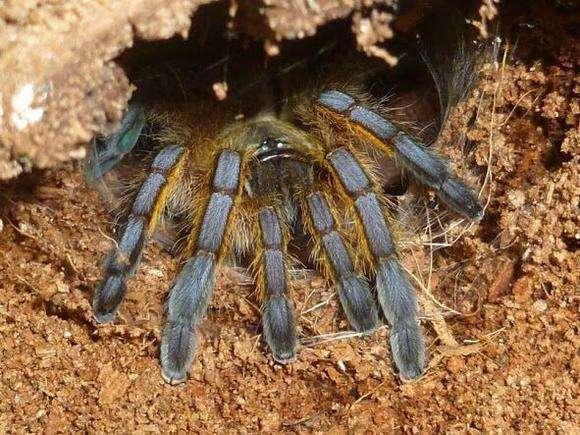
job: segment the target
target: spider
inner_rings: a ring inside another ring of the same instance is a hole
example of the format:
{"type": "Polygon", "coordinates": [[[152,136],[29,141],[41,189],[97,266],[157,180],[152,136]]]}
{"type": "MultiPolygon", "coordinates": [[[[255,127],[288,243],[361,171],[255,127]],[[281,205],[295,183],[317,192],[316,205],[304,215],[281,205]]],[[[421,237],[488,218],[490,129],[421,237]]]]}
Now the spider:
{"type": "Polygon", "coordinates": [[[92,305],[96,321],[104,323],[114,318],[125,295],[127,280],[136,272],[144,245],[167,210],[177,212],[185,223],[180,251],[184,264],[169,293],[160,355],[163,378],[172,385],[185,381],[196,350],[196,330],[210,302],[216,269],[231,253],[249,253],[256,286],[261,299],[263,335],[275,361],[285,364],[295,360],[297,352],[296,321],[291,298],[290,259],[288,245],[298,225],[308,237],[313,257],[322,274],[334,284],[347,320],[355,331],[370,333],[380,324],[376,298],[390,326],[390,344],[393,361],[403,379],[415,379],[425,371],[426,352],[415,293],[407,274],[400,263],[387,198],[379,181],[382,175],[374,163],[378,154],[388,156],[420,183],[432,190],[448,208],[470,220],[479,221],[483,215],[483,208],[474,192],[453,174],[446,160],[389,119],[380,103],[365,95],[336,85],[324,89],[311,100],[295,104],[281,116],[262,114],[250,119],[212,126],[215,133],[200,130],[198,114],[186,109],[177,111],[134,104],[126,114],[119,131],[105,140],[110,145],[97,157],[100,169],[108,170],[117,160],[106,149],[130,150],[138,140],[149,137],[157,151],[132,198],[132,204],[120,226],[116,245],[106,258],[103,278],[95,291],[92,305]]]}

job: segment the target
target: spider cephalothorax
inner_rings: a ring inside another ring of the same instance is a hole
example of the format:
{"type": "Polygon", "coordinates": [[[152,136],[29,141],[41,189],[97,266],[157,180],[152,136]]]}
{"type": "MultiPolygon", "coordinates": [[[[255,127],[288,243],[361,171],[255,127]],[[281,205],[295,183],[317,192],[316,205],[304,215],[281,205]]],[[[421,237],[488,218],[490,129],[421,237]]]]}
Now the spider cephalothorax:
{"type": "MultiPolygon", "coordinates": [[[[197,143],[185,134],[164,139],[134,199],[120,231],[117,245],[107,259],[104,278],[95,293],[93,307],[97,319],[103,323],[112,319],[123,299],[126,281],[136,269],[144,243],[166,208],[178,209],[183,216],[187,236],[180,253],[186,261],[169,294],[168,315],[161,346],[162,373],[167,382],[176,383],[185,379],[196,348],[196,327],[204,315],[211,296],[216,268],[231,250],[248,253],[253,257],[252,269],[261,295],[264,337],[277,361],[285,363],[295,359],[297,343],[293,305],[289,297],[291,285],[287,247],[297,220],[310,239],[315,262],[336,287],[346,316],[354,330],[370,333],[379,323],[374,294],[369,283],[375,282],[377,299],[391,327],[390,340],[394,362],[404,378],[416,378],[423,373],[425,362],[425,345],[418,318],[416,299],[407,275],[399,262],[386,201],[376,177],[376,171],[368,151],[389,155],[419,182],[432,189],[447,206],[469,219],[480,220],[484,211],[474,193],[452,174],[445,160],[407,134],[381,114],[379,106],[367,100],[363,102],[343,91],[328,88],[307,104],[294,108],[287,120],[264,116],[231,124],[214,137],[197,143]]],[[[116,139],[129,136],[135,142],[148,119],[150,124],[168,118],[152,112],[141,117],[142,109],[134,107],[116,139]]]]}

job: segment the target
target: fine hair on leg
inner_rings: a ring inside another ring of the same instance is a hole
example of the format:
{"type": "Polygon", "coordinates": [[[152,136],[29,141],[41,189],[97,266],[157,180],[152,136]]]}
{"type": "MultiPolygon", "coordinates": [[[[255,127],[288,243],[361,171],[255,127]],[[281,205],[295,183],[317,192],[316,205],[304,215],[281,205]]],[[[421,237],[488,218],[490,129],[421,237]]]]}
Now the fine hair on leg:
{"type": "Polygon", "coordinates": [[[391,326],[390,340],[393,359],[402,377],[409,379],[417,378],[423,373],[425,362],[425,345],[421,329],[418,322],[418,309],[415,295],[406,273],[399,263],[392,235],[376,194],[372,189],[371,181],[355,157],[348,149],[341,147],[328,154],[328,160],[347,195],[353,203],[359,222],[365,235],[366,241],[374,260],[378,298],[384,313],[391,326]]]}
{"type": "Polygon", "coordinates": [[[356,272],[344,238],[339,232],[326,196],[322,191],[315,191],[307,196],[304,202],[307,209],[305,213],[310,224],[306,226],[317,244],[319,244],[326,259],[324,263],[329,270],[325,271],[335,283],[343,309],[348,320],[353,329],[358,332],[371,332],[378,326],[378,316],[372,293],[366,280],[362,275],[356,272]]]}
{"type": "Polygon", "coordinates": [[[95,291],[92,304],[94,316],[98,322],[105,323],[113,320],[124,298],[126,290],[126,282],[135,272],[138,266],[146,239],[153,230],[165,206],[168,195],[180,178],[181,172],[180,167],[184,154],[183,148],[176,146],[168,146],[160,151],[155,158],[150,168],[150,173],[143,182],[135,198],[130,212],[122,225],[116,245],[107,256],[104,267],[105,272],[102,280],[95,291]]]}
{"type": "MultiPolygon", "coordinates": [[[[315,107],[323,110],[339,120],[341,124],[349,126],[361,136],[387,154],[395,154],[395,161],[408,170],[415,179],[424,185],[433,189],[441,201],[454,211],[471,220],[479,221],[483,216],[483,207],[474,192],[462,181],[453,174],[447,161],[434,150],[402,131],[393,123],[370,109],[359,104],[352,96],[340,91],[332,89],[321,93],[316,102],[315,107]]],[[[351,170],[348,166],[343,170],[351,170]]]]}
{"type": "Polygon", "coordinates": [[[297,343],[295,322],[293,306],[288,293],[288,281],[286,244],[280,223],[280,218],[273,207],[262,207],[258,213],[259,223],[263,247],[261,259],[263,271],[260,275],[264,282],[262,284],[265,291],[265,299],[262,309],[262,321],[265,340],[272,352],[274,359],[281,363],[288,363],[295,360],[297,343]]]}
{"type": "Polygon", "coordinates": [[[241,154],[233,150],[222,150],[217,160],[210,194],[195,243],[194,253],[187,261],[176,279],[168,299],[167,308],[167,322],[162,336],[161,354],[162,375],[167,382],[173,384],[185,381],[189,367],[193,359],[197,345],[196,334],[196,327],[205,314],[210,300],[214,285],[215,270],[225,250],[221,248],[226,238],[226,233],[231,224],[230,219],[235,199],[239,193],[238,189],[242,160],[241,154]]]}

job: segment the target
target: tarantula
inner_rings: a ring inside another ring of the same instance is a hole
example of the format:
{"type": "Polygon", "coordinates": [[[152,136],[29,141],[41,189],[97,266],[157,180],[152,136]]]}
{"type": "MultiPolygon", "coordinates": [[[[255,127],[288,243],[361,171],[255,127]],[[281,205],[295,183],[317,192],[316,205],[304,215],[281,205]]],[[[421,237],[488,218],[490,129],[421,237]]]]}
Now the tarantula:
{"type": "MultiPolygon", "coordinates": [[[[419,182],[432,190],[451,209],[468,219],[477,221],[482,218],[483,209],[474,192],[453,174],[445,160],[390,120],[379,103],[366,96],[336,86],[324,90],[306,104],[298,104],[282,117],[264,115],[218,127],[218,135],[198,131],[196,114],[183,110],[178,121],[163,108],[145,109],[137,103],[129,110],[118,133],[106,139],[115,146],[129,151],[140,137],[149,136],[158,150],[132,201],[132,205],[120,228],[117,243],[106,259],[104,277],[94,293],[93,312],[98,322],[109,322],[114,318],[126,292],[126,283],[137,268],[145,242],[168,209],[180,214],[186,222],[181,254],[185,262],[170,291],[161,348],[161,365],[164,379],[172,384],[184,381],[196,350],[196,328],[206,312],[212,293],[216,268],[232,251],[249,253],[253,257],[252,268],[262,301],[263,336],[276,361],[287,364],[296,358],[297,345],[287,247],[297,222],[309,237],[315,262],[326,277],[334,283],[347,319],[354,330],[370,333],[378,326],[379,316],[370,282],[375,282],[377,299],[389,324],[392,357],[402,378],[418,378],[424,372],[426,353],[413,287],[399,260],[386,198],[373,157],[387,155],[419,182]]],[[[105,152],[98,156],[99,168],[109,169],[116,161],[105,152]]]]}

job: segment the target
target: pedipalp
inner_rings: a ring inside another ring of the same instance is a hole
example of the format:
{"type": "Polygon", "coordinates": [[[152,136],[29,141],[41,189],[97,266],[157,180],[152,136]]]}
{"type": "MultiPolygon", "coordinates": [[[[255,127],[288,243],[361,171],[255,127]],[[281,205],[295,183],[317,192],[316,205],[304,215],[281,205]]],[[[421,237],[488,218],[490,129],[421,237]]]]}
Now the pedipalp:
{"type": "Polygon", "coordinates": [[[135,198],[130,212],[121,228],[117,244],[110,252],[105,262],[105,275],[94,294],[93,301],[93,311],[96,319],[101,323],[109,322],[114,318],[118,309],[124,298],[126,290],[126,282],[134,273],[139,264],[143,248],[148,236],[152,233],[165,206],[169,194],[179,180],[185,155],[183,148],[178,146],[168,146],[160,151],[154,159],[148,176],[143,182],[135,198]]]}

